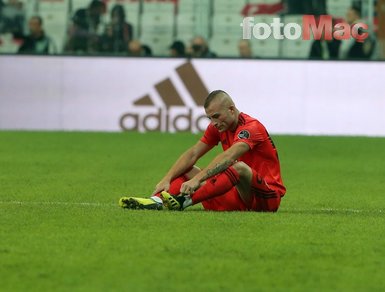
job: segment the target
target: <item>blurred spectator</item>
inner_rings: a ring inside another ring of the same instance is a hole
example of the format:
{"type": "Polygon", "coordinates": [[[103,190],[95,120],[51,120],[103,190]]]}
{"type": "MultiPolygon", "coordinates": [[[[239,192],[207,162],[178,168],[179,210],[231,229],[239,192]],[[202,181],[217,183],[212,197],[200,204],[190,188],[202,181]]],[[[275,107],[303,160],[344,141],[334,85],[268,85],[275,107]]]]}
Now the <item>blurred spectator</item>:
{"type": "Polygon", "coordinates": [[[240,40],[238,44],[239,56],[241,58],[253,58],[252,54],[252,50],[250,41],[248,40],[240,40]]]}
{"type": "Polygon", "coordinates": [[[126,17],[124,7],[118,4],[112,8],[111,13],[111,22],[106,26],[104,34],[101,37],[99,41],[99,49],[101,52],[112,53],[120,53],[126,51],[126,45],[133,37],[133,29],[132,25],[126,22],[126,17]]]}
{"type": "Polygon", "coordinates": [[[140,57],[152,56],[152,51],[150,47],[146,45],[142,45],[140,41],[138,40],[133,40],[128,43],[128,50],[127,52],[129,56],[140,57]]]}
{"type": "Polygon", "coordinates": [[[97,51],[99,46],[98,39],[98,35],[101,29],[101,18],[106,9],[104,2],[97,0],[93,0],[90,4],[88,8],[83,8],[76,11],[72,19],[73,22],[69,30],[68,35],[69,33],[68,39],[65,50],[69,52],[82,53],[93,53],[97,51]]]}
{"type": "Polygon", "coordinates": [[[144,56],[144,52],[142,48],[142,46],[139,40],[133,40],[128,43],[128,55],[131,56],[144,56]]]}
{"type": "Polygon", "coordinates": [[[115,47],[115,45],[113,27],[111,23],[110,23],[105,26],[105,30],[103,34],[100,37],[98,41],[99,45],[98,46],[98,51],[104,53],[115,53],[119,51],[119,49],[115,47]]]}
{"type": "Polygon", "coordinates": [[[333,39],[334,40],[327,40],[322,39],[318,40],[314,40],[312,44],[310,52],[309,59],[320,60],[329,60],[329,59],[333,60],[338,59],[339,48],[341,44],[341,41],[333,39]]]}
{"type": "MultiPolygon", "coordinates": [[[[318,60],[333,60],[338,59],[339,49],[340,49],[341,41],[333,38],[332,40],[325,40],[324,37],[324,33],[321,38],[321,39],[313,41],[312,45],[310,50],[309,59],[318,60]]],[[[333,28],[336,23],[336,19],[333,19],[333,28]]]]}
{"type": "Polygon", "coordinates": [[[23,3],[17,0],[9,0],[7,4],[0,2],[0,34],[11,33],[17,38],[23,35],[24,33],[25,15],[23,9],[23,3]]]}
{"type": "Polygon", "coordinates": [[[4,27],[3,21],[3,17],[2,13],[4,5],[3,1],[1,0],[0,1],[0,35],[3,31],[3,25],[4,27]]]}
{"type": "Polygon", "coordinates": [[[175,41],[170,47],[169,49],[170,51],[169,55],[172,57],[186,57],[186,52],[184,43],[181,41],[175,41]]]}
{"type": "MultiPolygon", "coordinates": [[[[374,33],[371,31],[369,31],[369,36],[364,42],[360,42],[356,41],[353,37],[349,39],[341,41],[341,46],[339,52],[339,59],[355,59],[366,60],[370,59],[374,51],[376,42],[374,37],[374,33]]],[[[346,17],[346,21],[352,26],[357,23],[364,22],[361,18],[361,11],[360,6],[353,5],[352,7],[348,9],[346,17]]]]}
{"type": "Polygon", "coordinates": [[[206,39],[200,36],[196,36],[192,41],[191,48],[191,57],[198,58],[214,58],[218,56],[213,52],[211,52],[207,43],[206,39]]]}
{"type": "Polygon", "coordinates": [[[23,43],[19,49],[18,53],[39,54],[50,54],[57,53],[56,47],[51,38],[46,35],[43,29],[43,22],[41,17],[37,16],[32,16],[28,22],[30,34],[23,38],[23,43]]]}
{"type": "Polygon", "coordinates": [[[144,55],[145,56],[147,57],[152,56],[152,51],[151,47],[145,44],[142,44],[142,48],[144,55]]]}

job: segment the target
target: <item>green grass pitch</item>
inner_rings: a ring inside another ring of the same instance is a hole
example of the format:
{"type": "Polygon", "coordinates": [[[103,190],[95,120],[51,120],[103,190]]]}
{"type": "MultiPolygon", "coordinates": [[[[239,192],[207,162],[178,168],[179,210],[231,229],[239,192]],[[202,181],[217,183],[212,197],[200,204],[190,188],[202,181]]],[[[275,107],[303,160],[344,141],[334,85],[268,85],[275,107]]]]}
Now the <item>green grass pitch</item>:
{"type": "MultiPolygon", "coordinates": [[[[179,154],[198,139],[200,135],[182,134],[91,133],[51,132],[24,132],[2,131],[0,137],[0,291],[384,291],[385,287],[385,138],[325,137],[272,136],[279,150],[284,181],[289,190],[276,214],[227,212],[219,213],[202,211],[201,205],[182,212],[125,210],[118,207],[118,199],[123,194],[144,196],[152,191],[155,185],[179,154]]],[[[208,156],[198,164],[203,167],[210,160],[208,156]]]]}

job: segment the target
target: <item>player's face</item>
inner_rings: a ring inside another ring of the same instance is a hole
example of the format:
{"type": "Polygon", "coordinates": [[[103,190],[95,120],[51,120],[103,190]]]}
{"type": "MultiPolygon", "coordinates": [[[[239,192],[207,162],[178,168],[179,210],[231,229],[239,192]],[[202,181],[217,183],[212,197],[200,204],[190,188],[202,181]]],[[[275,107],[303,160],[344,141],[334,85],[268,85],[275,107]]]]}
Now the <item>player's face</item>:
{"type": "Polygon", "coordinates": [[[219,132],[223,132],[228,130],[228,129],[232,130],[233,129],[235,124],[236,124],[235,115],[235,110],[233,106],[226,106],[215,100],[205,109],[207,117],[209,118],[213,126],[217,128],[219,132]]]}

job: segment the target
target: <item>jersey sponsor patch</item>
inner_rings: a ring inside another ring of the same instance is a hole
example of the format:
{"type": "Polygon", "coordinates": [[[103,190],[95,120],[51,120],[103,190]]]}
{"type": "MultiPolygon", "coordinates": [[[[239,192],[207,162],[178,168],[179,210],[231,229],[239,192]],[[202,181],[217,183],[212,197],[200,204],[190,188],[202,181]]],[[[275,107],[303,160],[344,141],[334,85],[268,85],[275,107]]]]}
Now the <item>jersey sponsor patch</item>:
{"type": "Polygon", "coordinates": [[[243,130],[238,133],[238,138],[241,139],[248,139],[250,137],[250,133],[246,130],[243,130]]]}

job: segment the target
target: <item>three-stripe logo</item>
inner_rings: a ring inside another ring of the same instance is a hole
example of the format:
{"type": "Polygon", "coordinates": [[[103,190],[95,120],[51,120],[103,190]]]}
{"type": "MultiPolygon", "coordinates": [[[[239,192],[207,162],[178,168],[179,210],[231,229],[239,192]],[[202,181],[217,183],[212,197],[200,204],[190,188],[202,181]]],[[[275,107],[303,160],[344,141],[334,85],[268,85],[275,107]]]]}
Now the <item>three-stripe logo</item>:
{"type": "Polygon", "coordinates": [[[143,132],[152,131],[175,132],[187,131],[190,132],[197,132],[204,131],[207,125],[206,115],[202,114],[204,102],[208,94],[208,91],[201,78],[191,62],[187,62],[179,66],[175,70],[193,101],[195,105],[194,108],[188,107],[181,95],[169,77],[154,85],[155,89],[165,106],[161,107],[157,106],[149,94],[143,96],[132,103],[136,111],[124,113],[120,119],[120,126],[123,131],[139,131],[143,132]],[[183,113],[174,113],[170,110],[176,107],[182,108],[183,113]],[[156,113],[140,110],[148,107],[157,109],[156,113]]]}

